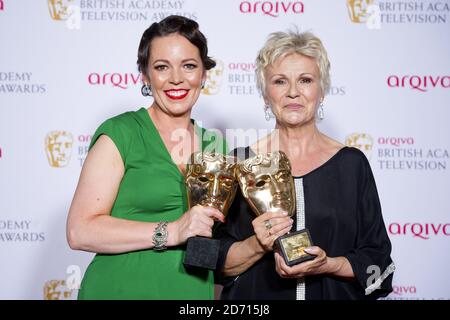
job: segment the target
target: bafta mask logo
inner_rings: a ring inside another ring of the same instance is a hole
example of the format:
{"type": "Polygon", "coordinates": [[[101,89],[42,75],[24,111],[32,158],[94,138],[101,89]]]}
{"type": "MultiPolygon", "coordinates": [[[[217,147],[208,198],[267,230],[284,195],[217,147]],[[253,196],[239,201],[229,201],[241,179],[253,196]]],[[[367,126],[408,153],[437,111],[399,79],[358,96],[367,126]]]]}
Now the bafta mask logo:
{"type": "Polygon", "coordinates": [[[216,63],[215,67],[207,71],[207,79],[205,83],[205,85],[202,91],[203,94],[210,95],[214,95],[219,93],[222,82],[222,78],[224,70],[224,65],[222,61],[217,59],[215,59],[216,63]]]}
{"type": "Polygon", "coordinates": [[[188,194],[189,208],[198,204],[204,206],[212,206],[216,208],[226,215],[235,195],[237,184],[235,177],[236,171],[236,161],[234,157],[228,156],[218,153],[195,152],[191,155],[190,162],[187,166],[186,175],[186,183],[188,194]]]}
{"type": "Polygon", "coordinates": [[[70,9],[70,5],[74,3],[75,0],[46,0],[48,1],[48,5],[51,18],[55,20],[66,20],[70,17],[71,13],[69,9],[70,9]]]}
{"type": "Polygon", "coordinates": [[[72,133],[65,131],[53,131],[48,133],[45,139],[45,144],[47,156],[50,166],[54,167],[59,168],[67,166],[70,161],[72,150],[73,140],[72,133]]]}
{"type": "Polygon", "coordinates": [[[44,300],[66,300],[71,298],[73,291],[66,286],[66,281],[64,280],[49,280],[51,281],[47,281],[44,285],[44,300]]]}
{"type": "Polygon", "coordinates": [[[367,21],[370,15],[369,8],[374,2],[374,0],[347,0],[347,6],[350,18],[352,22],[357,23],[367,23],[367,21]]]}
{"type": "Polygon", "coordinates": [[[239,163],[237,171],[237,176],[242,193],[256,214],[260,215],[266,212],[281,211],[286,211],[290,216],[294,216],[296,202],[294,181],[291,172],[291,166],[288,158],[282,151],[270,152],[272,153],[260,154],[239,163]]]}
{"type": "Polygon", "coordinates": [[[350,147],[354,147],[359,149],[364,153],[368,160],[370,160],[372,152],[373,144],[373,139],[369,134],[363,133],[353,133],[349,135],[348,135],[345,140],[345,145],[349,146],[350,147]]]}

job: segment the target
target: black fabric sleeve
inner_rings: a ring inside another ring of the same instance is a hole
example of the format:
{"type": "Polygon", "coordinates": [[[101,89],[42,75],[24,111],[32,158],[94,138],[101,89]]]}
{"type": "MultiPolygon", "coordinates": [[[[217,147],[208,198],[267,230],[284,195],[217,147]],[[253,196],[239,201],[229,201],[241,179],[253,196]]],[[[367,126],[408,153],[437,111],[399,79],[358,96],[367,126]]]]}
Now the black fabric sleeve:
{"type": "Polygon", "coordinates": [[[359,163],[358,190],[359,188],[357,217],[358,225],[358,230],[355,248],[350,251],[345,256],[349,261],[351,265],[357,281],[365,291],[366,297],[374,299],[386,296],[392,291],[392,280],[395,267],[391,258],[391,243],[386,230],[382,215],[381,206],[373,174],[369,163],[363,154],[359,163]]]}
{"type": "MultiPolygon", "coordinates": [[[[230,248],[235,242],[239,241],[236,236],[236,232],[235,227],[237,222],[236,217],[239,213],[239,201],[240,196],[236,196],[232,204],[229,209],[229,213],[226,219],[225,223],[220,223],[214,232],[214,238],[220,240],[220,246],[218,259],[217,266],[215,272],[215,283],[225,286],[233,281],[235,277],[226,277],[223,273],[223,271],[228,252],[230,248]]],[[[237,195],[241,192],[238,189],[237,195]]]]}
{"type": "MultiPolygon", "coordinates": [[[[218,261],[215,272],[215,282],[225,286],[233,281],[237,277],[225,277],[222,272],[224,267],[228,252],[230,248],[235,242],[243,240],[252,235],[253,231],[251,222],[253,218],[246,202],[239,188],[238,188],[233,202],[228,211],[225,222],[218,225],[214,232],[214,238],[220,240],[220,247],[218,261]]],[[[230,154],[236,157],[239,162],[254,155],[248,146],[247,148],[237,148],[231,151],[230,154]]]]}

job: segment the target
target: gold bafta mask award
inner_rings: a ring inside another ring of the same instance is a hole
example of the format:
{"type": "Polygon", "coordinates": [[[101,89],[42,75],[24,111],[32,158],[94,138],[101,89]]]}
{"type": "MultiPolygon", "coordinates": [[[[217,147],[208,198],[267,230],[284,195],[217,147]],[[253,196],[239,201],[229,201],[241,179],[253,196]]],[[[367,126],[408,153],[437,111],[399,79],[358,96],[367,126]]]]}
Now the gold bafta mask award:
{"type": "MultiPolygon", "coordinates": [[[[198,205],[214,207],[226,215],[231,204],[234,198],[237,187],[236,176],[236,158],[218,153],[196,152],[191,155],[189,164],[187,164],[185,182],[187,188],[189,209],[196,205],[198,205]]],[[[184,265],[204,268],[214,270],[216,267],[219,250],[219,240],[197,236],[188,239],[184,261],[184,265]]]]}
{"type": "MultiPolygon", "coordinates": [[[[262,154],[257,155],[239,163],[237,170],[237,178],[243,195],[257,216],[267,212],[286,211],[290,217],[295,216],[296,208],[296,201],[295,186],[291,171],[291,166],[289,160],[284,152],[279,151],[262,154]]],[[[305,248],[313,245],[307,229],[299,230],[282,236],[276,240],[276,246],[280,249],[281,253],[284,258],[287,265],[293,265],[309,259],[315,258],[302,250],[305,248]]],[[[269,232],[271,227],[270,220],[266,220],[265,225],[269,232]]]]}

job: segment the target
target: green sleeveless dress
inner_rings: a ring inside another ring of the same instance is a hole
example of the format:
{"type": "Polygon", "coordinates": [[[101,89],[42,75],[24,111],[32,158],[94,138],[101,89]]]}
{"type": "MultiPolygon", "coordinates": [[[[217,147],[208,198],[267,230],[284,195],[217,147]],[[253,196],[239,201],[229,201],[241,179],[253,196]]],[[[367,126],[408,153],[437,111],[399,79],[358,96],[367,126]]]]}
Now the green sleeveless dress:
{"type": "MultiPolygon", "coordinates": [[[[125,172],[110,216],[137,221],[158,222],[162,220],[175,221],[187,210],[187,196],[184,181],[184,177],[171,157],[150,117],[146,108],[142,108],[135,112],[127,112],[107,120],[99,127],[92,138],[90,149],[102,134],[109,136],[117,146],[125,166],[125,172]]],[[[184,246],[171,247],[162,252],[156,252],[152,250],[143,250],[119,254],[97,254],[86,270],[77,299],[214,299],[214,284],[212,271],[204,269],[188,270],[183,266],[184,246]]],[[[226,152],[225,142],[216,134],[199,127],[194,123],[197,135],[202,137],[202,150],[226,152]]]]}

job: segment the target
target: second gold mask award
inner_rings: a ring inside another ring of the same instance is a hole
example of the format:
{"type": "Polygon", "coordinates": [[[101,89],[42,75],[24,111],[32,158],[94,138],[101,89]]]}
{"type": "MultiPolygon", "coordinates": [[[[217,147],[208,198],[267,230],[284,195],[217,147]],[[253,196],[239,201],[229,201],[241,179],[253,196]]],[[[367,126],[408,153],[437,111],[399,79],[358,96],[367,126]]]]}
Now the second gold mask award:
{"type": "MultiPolygon", "coordinates": [[[[196,205],[209,206],[216,208],[226,216],[229,208],[234,198],[237,187],[236,177],[236,162],[235,157],[228,156],[218,153],[196,152],[191,155],[191,157],[186,169],[186,175],[185,180],[187,189],[189,209],[196,205]]],[[[215,270],[218,258],[220,240],[197,236],[188,239],[184,260],[183,262],[185,266],[197,267],[215,270]]]]}
{"type": "MultiPolygon", "coordinates": [[[[292,217],[296,212],[296,199],[295,186],[291,171],[291,167],[288,157],[281,151],[277,151],[264,154],[260,154],[239,163],[237,170],[237,175],[240,187],[244,196],[256,215],[261,215],[266,212],[285,211],[292,217]]],[[[282,255],[287,265],[291,266],[307,260],[315,258],[304,251],[305,248],[313,245],[308,229],[303,229],[298,231],[288,233],[276,239],[275,245],[282,255]]],[[[265,222],[269,235],[271,226],[270,219],[265,222]]]]}

